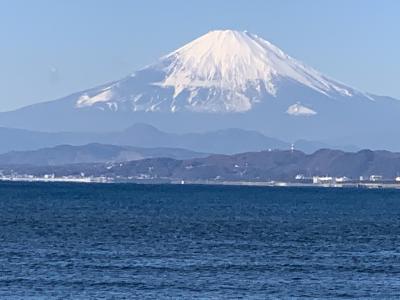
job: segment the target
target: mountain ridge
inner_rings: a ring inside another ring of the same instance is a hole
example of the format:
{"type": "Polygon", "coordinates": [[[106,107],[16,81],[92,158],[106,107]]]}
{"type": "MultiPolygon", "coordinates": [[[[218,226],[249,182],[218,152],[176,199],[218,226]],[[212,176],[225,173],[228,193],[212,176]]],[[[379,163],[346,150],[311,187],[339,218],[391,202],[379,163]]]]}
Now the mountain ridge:
{"type": "MultiPolygon", "coordinates": [[[[337,96],[350,98],[357,95],[367,100],[374,100],[373,96],[361,92],[329,78],[312,68],[293,58],[271,43],[257,36],[246,31],[242,32],[233,30],[215,30],[205,34],[174,51],[162,57],[156,62],[120,80],[83,93],[76,99],[75,108],[96,107],[101,110],[122,111],[172,112],[185,111],[216,113],[245,112],[254,108],[257,103],[264,102],[268,97],[276,98],[283,82],[289,83],[293,81],[334,100],[337,96]],[[142,90],[142,80],[154,88],[150,90],[142,90]]],[[[296,115],[301,115],[301,109],[296,115]]],[[[286,113],[291,114],[290,109],[286,113]]],[[[307,109],[313,108],[303,106],[307,109]]]]}
{"type": "Polygon", "coordinates": [[[274,45],[252,34],[227,30],[210,32],[163,57],[158,61],[123,78],[55,100],[22,108],[14,111],[0,113],[0,126],[46,131],[106,131],[121,130],[134,123],[147,123],[167,131],[183,133],[193,131],[207,131],[234,128],[258,131],[268,136],[276,136],[283,140],[322,140],[334,145],[336,140],[346,139],[360,148],[381,148],[400,149],[394,128],[400,114],[400,101],[389,97],[377,96],[357,90],[330,78],[287,55],[274,45]]]}
{"type": "Polygon", "coordinates": [[[56,166],[0,165],[0,171],[5,175],[15,172],[37,176],[43,176],[47,174],[53,174],[57,176],[81,176],[82,172],[87,176],[114,178],[120,180],[139,182],[147,181],[164,182],[187,180],[194,181],[198,180],[215,182],[232,181],[248,181],[267,182],[272,180],[295,181],[296,175],[313,176],[322,176],[345,177],[356,180],[361,176],[368,178],[373,175],[381,176],[386,180],[394,180],[400,173],[400,153],[385,151],[362,150],[357,152],[346,152],[338,150],[322,149],[310,154],[294,150],[250,152],[231,155],[211,155],[206,157],[183,160],[177,160],[170,158],[154,158],[118,163],[73,164],[73,165],[56,166]]]}
{"type": "MultiPolygon", "coordinates": [[[[257,151],[267,149],[289,149],[292,144],[278,139],[268,137],[258,132],[232,128],[228,129],[180,134],[162,131],[148,124],[139,123],[131,126],[121,131],[108,132],[104,133],[94,132],[61,132],[55,133],[30,131],[19,129],[0,128],[0,140],[7,141],[7,143],[0,143],[0,153],[12,151],[22,151],[35,150],[46,147],[53,147],[59,145],[68,145],[77,146],[92,143],[108,144],[118,146],[127,146],[151,148],[163,147],[174,148],[180,148],[203,153],[221,153],[230,154],[248,151],[257,151]]],[[[297,149],[301,149],[307,152],[311,152],[322,147],[331,147],[329,144],[312,141],[300,140],[294,144],[297,149]]],[[[355,147],[346,146],[337,147],[354,151],[355,147]]]]}
{"type": "Polygon", "coordinates": [[[25,151],[12,151],[0,155],[0,164],[23,165],[49,166],[70,164],[93,163],[106,163],[131,161],[149,158],[163,157],[177,159],[188,159],[198,157],[204,157],[210,154],[196,152],[178,148],[149,148],[125,146],[110,145],[95,143],[78,146],[66,145],[60,145],[53,147],[42,148],[37,150],[25,151]]]}

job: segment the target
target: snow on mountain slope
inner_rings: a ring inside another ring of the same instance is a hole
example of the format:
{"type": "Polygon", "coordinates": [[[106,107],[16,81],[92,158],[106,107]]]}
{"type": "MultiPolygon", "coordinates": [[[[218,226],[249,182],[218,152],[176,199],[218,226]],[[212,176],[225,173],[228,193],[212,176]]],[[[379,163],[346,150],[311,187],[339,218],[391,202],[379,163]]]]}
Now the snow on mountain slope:
{"type": "Polygon", "coordinates": [[[145,123],[176,133],[213,131],[218,129],[237,128],[258,131],[267,135],[290,141],[301,139],[322,140],[330,144],[352,144],[383,148],[400,149],[396,130],[400,113],[400,101],[392,98],[363,93],[329,78],[289,56],[272,44],[247,32],[226,30],[210,32],[162,57],[156,62],[124,78],[52,101],[32,105],[13,111],[0,113],[0,126],[45,131],[103,131],[120,130],[134,123],[145,123]]]}
{"type": "Polygon", "coordinates": [[[273,81],[277,77],[284,77],[292,79],[320,92],[327,93],[331,91],[336,91],[351,96],[351,91],[337,85],[325,78],[318,72],[305,66],[287,55],[281,50],[267,41],[246,32],[227,30],[223,31],[213,31],[201,37],[163,58],[172,60],[165,70],[168,75],[162,85],[175,87],[175,95],[180,93],[183,89],[193,87],[206,87],[211,86],[244,92],[249,82],[259,81],[258,84],[262,84],[270,94],[277,94],[273,81]]]}
{"type": "Polygon", "coordinates": [[[295,104],[290,106],[287,111],[287,114],[295,116],[310,116],[318,114],[313,110],[300,104],[301,103],[297,103],[295,104]]]}
{"type": "Polygon", "coordinates": [[[76,108],[85,108],[94,107],[102,110],[145,111],[166,111],[170,112],[183,111],[206,112],[244,112],[253,109],[256,104],[265,101],[266,97],[278,97],[281,81],[293,82],[329,98],[343,97],[350,98],[354,95],[362,93],[328,78],[312,68],[308,67],[295,59],[287,55],[277,47],[257,36],[249,33],[230,30],[217,30],[208,33],[163,57],[156,63],[145,68],[107,87],[83,93],[75,102],[76,108]]]}

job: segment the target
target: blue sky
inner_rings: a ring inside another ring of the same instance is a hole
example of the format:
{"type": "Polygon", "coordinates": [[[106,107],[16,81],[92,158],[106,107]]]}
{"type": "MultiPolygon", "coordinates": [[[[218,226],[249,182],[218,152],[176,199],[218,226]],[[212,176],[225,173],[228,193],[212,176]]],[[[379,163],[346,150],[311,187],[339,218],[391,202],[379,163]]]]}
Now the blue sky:
{"type": "Polygon", "coordinates": [[[365,91],[400,98],[400,1],[394,0],[320,0],[232,1],[188,1],[72,0],[37,0],[33,1],[13,0],[0,0],[0,112],[34,103],[53,99],[112,80],[118,79],[152,62],[162,55],[213,29],[227,29],[248,30],[274,43],[290,55],[299,59],[333,78],[365,91]]]}

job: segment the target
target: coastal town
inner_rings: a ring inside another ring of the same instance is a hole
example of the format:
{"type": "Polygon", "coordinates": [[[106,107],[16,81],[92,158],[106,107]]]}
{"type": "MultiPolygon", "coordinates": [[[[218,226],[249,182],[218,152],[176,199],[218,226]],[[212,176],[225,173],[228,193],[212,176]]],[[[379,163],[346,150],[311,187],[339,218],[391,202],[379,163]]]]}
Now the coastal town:
{"type": "Polygon", "coordinates": [[[371,175],[367,177],[361,176],[355,179],[344,176],[339,177],[329,176],[305,176],[301,174],[296,175],[293,180],[284,181],[278,180],[268,180],[264,181],[256,180],[244,180],[240,181],[230,180],[226,180],[220,177],[204,180],[190,180],[151,176],[147,174],[141,174],[137,176],[131,176],[125,177],[119,176],[115,177],[101,176],[89,176],[82,172],[78,175],[58,176],[54,174],[46,174],[42,176],[27,174],[20,174],[16,173],[8,174],[4,174],[0,171],[0,181],[15,182],[48,182],[83,183],[132,183],[155,184],[161,183],[166,184],[198,184],[221,185],[261,186],[290,187],[316,187],[339,188],[393,188],[400,189],[400,175],[392,179],[383,177],[382,175],[371,175]]]}
{"type": "Polygon", "coordinates": [[[103,176],[98,177],[90,176],[86,176],[83,173],[78,176],[56,176],[53,174],[46,174],[42,176],[38,176],[26,174],[13,174],[5,175],[0,173],[0,181],[26,182],[55,182],[88,183],[109,183],[113,181],[112,178],[108,178],[103,176]]]}

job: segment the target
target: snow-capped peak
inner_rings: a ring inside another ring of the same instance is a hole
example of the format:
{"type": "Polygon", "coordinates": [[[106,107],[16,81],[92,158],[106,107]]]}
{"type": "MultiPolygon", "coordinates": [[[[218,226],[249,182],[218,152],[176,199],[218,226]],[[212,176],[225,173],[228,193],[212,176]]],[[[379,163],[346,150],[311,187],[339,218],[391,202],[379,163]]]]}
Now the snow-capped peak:
{"type": "Polygon", "coordinates": [[[206,34],[164,57],[163,61],[168,61],[166,69],[167,75],[163,82],[163,86],[174,86],[176,95],[186,88],[201,87],[215,87],[243,92],[248,88],[250,84],[256,82],[263,84],[266,90],[272,95],[276,94],[275,79],[284,78],[291,79],[320,92],[327,93],[333,91],[348,95],[352,92],[340,86],[319,73],[287,55],[277,47],[269,42],[247,32],[228,30],[216,30],[206,34]]]}
{"type": "Polygon", "coordinates": [[[294,83],[331,98],[340,97],[350,97],[358,92],[326,77],[317,71],[292,58],[270,42],[250,33],[231,30],[216,30],[204,35],[163,57],[156,63],[145,68],[122,80],[115,82],[111,86],[106,86],[83,93],[75,103],[77,108],[86,108],[94,106],[100,109],[143,111],[164,111],[175,112],[185,110],[201,112],[244,112],[252,109],[256,103],[264,101],[269,96],[278,97],[279,91],[292,88],[294,83]],[[281,85],[290,82],[290,87],[281,85]]]}

